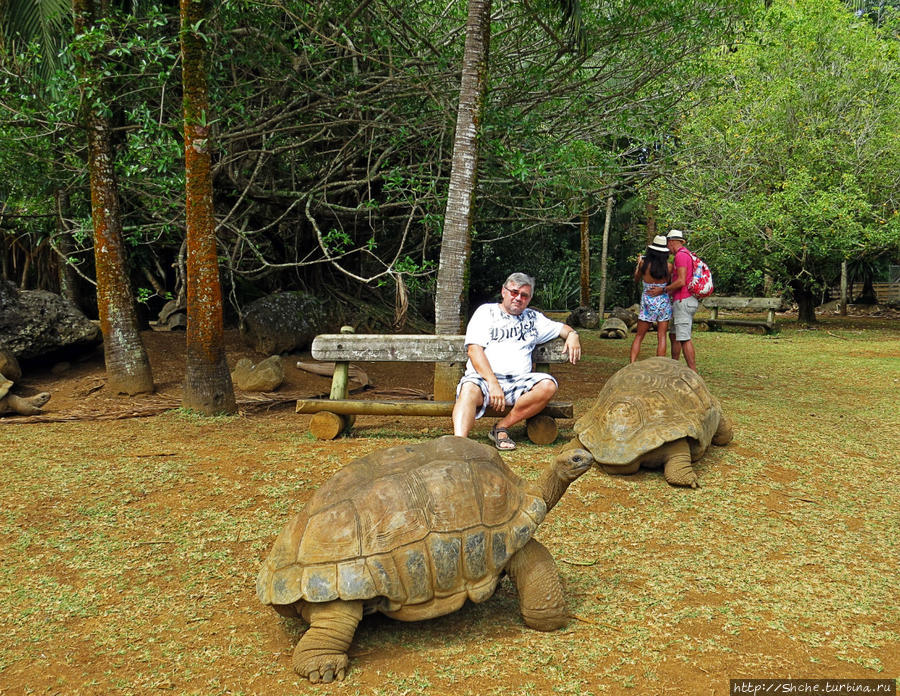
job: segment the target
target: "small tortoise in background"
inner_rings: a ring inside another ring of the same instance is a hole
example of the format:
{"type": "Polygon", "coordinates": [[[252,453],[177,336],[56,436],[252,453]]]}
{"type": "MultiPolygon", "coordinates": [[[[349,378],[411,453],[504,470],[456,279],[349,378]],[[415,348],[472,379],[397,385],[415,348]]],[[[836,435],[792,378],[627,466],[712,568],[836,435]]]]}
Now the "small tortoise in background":
{"type": "Polygon", "coordinates": [[[600,329],[599,334],[601,338],[614,339],[623,339],[627,336],[629,329],[626,323],[622,320],[616,317],[611,316],[606,319],[600,329]]]}
{"type": "Polygon", "coordinates": [[[550,552],[532,537],[536,528],[574,480],[590,469],[593,459],[588,452],[571,448],[557,457],[534,483],[520,479],[504,462],[495,449],[462,437],[446,436],[433,441],[378,450],[345,466],[315,492],[304,508],[282,529],[257,577],[257,594],[260,601],[287,617],[302,617],[310,625],[293,652],[293,669],[314,682],[344,679],[348,665],[347,652],[362,614],[378,611],[398,620],[411,621],[441,616],[459,609],[467,599],[477,603],[490,599],[502,575],[507,572],[517,587],[522,616],[529,627],[546,631],[563,627],[567,617],[563,589],[550,552]]]}
{"type": "Polygon", "coordinates": [[[13,382],[0,374],[0,415],[11,413],[27,416],[41,413],[41,408],[49,401],[51,394],[44,392],[31,397],[20,397],[9,393],[9,389],[13,386],[13,382]]]}
{"type": "Polygon", "coordinates": [[[710,444],[725,445],[732,440],[732,424],[699,375],[679,362],[665,357],[655,357],[633,363],[619,370],[607,382],[591,410],[575,422],[576,438],[567,446],[587,449],[592,454],[598,466],[610,474],[634,474],[640,467],[653,468],[664,467],[665,480],[672,485],[698,487],[698,478],[691,463],[704,455],[710,444]]]}

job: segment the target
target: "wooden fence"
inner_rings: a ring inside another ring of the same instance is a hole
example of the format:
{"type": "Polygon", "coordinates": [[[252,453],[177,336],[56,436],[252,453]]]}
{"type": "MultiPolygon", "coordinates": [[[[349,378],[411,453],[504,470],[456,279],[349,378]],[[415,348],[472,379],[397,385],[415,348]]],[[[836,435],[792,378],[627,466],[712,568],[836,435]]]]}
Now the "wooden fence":
{"type": "MultiPolygon", "coordinates": [[[[873,286],[878,302],[881,304],[889,302],[900,302],[900,282],[874,282],[873,286]]],[[[840,286],[834,286],[829,289],[830,296],[834,299],[840,299],[840,286]]],[[[853,292],[854,296],[858,296],[863,287],[861,283],[855,283],[853,287],[853,292]]]]}

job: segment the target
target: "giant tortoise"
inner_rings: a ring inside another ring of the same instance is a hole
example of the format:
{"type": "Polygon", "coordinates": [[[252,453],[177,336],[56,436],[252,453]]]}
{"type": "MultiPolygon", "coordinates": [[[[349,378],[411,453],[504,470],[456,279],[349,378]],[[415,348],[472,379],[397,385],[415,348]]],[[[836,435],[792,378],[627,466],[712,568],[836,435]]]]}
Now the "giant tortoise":
{"type": "Polygon", "coordinates": [[[8,392],[13,385],[13,382],[0,374],[0,415],[8,413],[14,413],[20,415],[35,415],[41,413],[41,409],[47,402],[50,398],[50,394],[45,392],[29,397],[20,397],[8,392]]]}
{"type": "Polygon", "coordinates": [[[530,628],[552,631],[564,625],[567,617],[563,591],[553,559],[547,549],[532,537],[536,528],[574,480],[590,468],[594,458],[586,451],[571,448],[558,456],[533,483],[520,478],[505,464],[496,449],[462,437],[446,436],[432,441],[380,450],[351,462],[320,487],[301,511],[289,521],[274,544],[259,573],[256,586],[259,600],[287,617],[301,617],[310,625],[293,652],[293,670],[314,682],[344,679],[348,665],[347,652],[362,614],[377,611],[395,619],[411,621],[441,616],[459,609],[467,599],[477,603],[490,599],[502,575],[507,572],[517,587],[522,617],[530,628]]]}
{"type": "Polygon", "coordinates": [[[674,360],[664,357],[654,357],[633,363],[617,371],[605,385],[593,407],[574,424],[576,436],[567,447],[587,449],[592,454],[598,466],[610,474],[633,474],[642,466],[649,468],[663,467],[667,483],[695,488],[699,485],[692,463],[704,455],[710,444],[725,445],[732,440],[732,423],[723,413],[719,402],[709,391],[703,379],[693,370],[674,360]]]}

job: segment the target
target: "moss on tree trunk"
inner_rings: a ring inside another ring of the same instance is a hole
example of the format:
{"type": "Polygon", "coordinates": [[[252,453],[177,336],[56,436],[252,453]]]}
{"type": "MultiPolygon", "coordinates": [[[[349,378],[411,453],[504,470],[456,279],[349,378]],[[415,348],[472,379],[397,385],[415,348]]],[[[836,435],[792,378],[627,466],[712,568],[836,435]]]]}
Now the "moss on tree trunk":
{"type": "Polygon", "coordinates": [[[225,355],[222,299],[217,256],[211,171],[209,113],[206,59],[209,1],[180,0],[186,189],[187,265],[187,297],[186,372],[183,399],[184,407],[209,415],[236,412],[236,406],[233,387],[225,355]]]}

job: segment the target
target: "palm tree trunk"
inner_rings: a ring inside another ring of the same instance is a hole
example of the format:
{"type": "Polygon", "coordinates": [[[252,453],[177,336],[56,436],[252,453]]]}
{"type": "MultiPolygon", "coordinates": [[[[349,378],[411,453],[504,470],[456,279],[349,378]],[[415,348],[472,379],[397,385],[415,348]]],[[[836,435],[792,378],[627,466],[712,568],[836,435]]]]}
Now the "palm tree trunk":
{"type": "MultiPolygon", "coordinates": [[[[462,331],[468,284],[468,269],[479,156],[479,137],[487,86],[490,28],[491,0],[469,0],[456,131],[455,135],[438,273],[435,302],[436,334],[456,334],[462,331]]],[[[445,364],[435,364],[435,399],[453,399],[460,371],[445,364]]]]}
{"type": "Polygon", "coordinates": [[[206,38],[200,32],[208,32],[209,0],[180,0],[186,188],[187,265],[187,295],[186,376],[183,397],[183,407],[208,415],[235,413],[236,407],[233,386],[225,355],[222,299],[217,256],[209,144],[210,122],[206,68],[206,38]]]}
{"type": "MultiPolygon", "coordinates": [[[[153,391],[153,381],[148,357],[141,339],[128,273],[111,140],[111,130],[108,118],[94,105],[111,103],[103,73],[103,63],[97,49],[90,49],[87,57],[76,50],[76,63],[84,107],[87,135],[97,289],[98,313],[104,341],[104,351],[108,386],[115,392],[133,394],[153,391]]],[[[102,18],[102,9],[92,0],[73,0],[75,41],[102,18]]]]}
{"type": "Polygon", "coordinates": [[[590,253],[589,230],[589,214],[586,210],[581,213],[580,234],[580,267],[581,271],[580,276],[580,307],[590,307],[590,253]]]}
{"type": "Polygon", "coordinates": [[[607,280],[608,275],[607,270],[608,244],[614,200],[613,194],[609,194],[607,202],[601,250],[601,274],[600,297],[598,312],[599,319],[602,325],[604,317],[607,280]]]}

